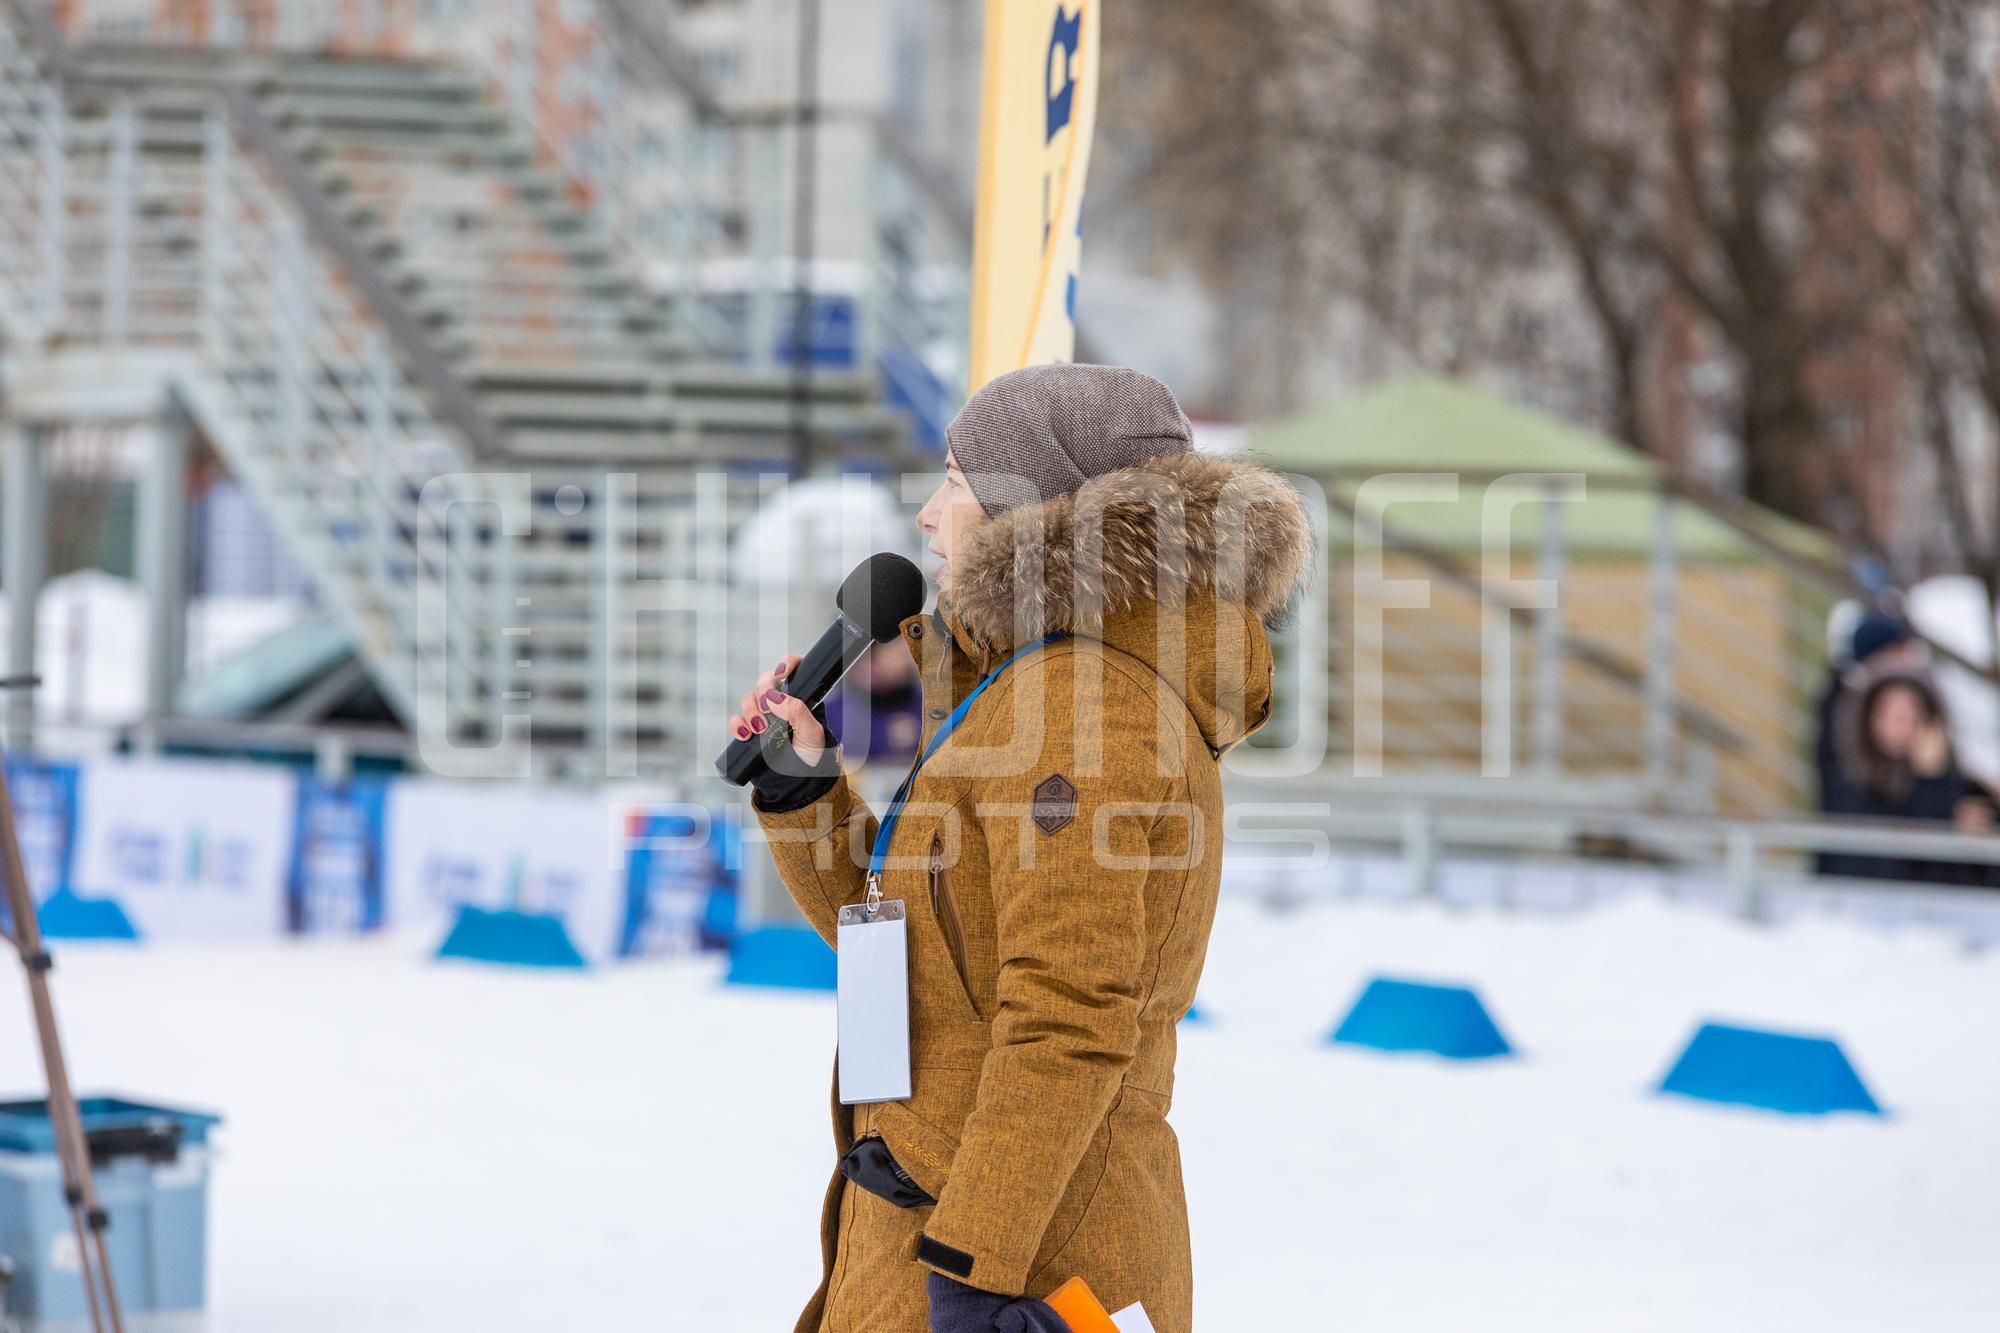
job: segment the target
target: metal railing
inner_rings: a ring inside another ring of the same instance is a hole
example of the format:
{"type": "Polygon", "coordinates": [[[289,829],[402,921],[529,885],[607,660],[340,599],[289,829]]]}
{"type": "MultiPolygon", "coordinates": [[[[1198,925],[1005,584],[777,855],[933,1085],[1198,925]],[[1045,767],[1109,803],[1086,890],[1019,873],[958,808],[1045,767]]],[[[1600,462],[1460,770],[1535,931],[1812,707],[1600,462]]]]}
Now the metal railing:
{"type": "Polygon", "coordinates": [[[1233,892],[1284,899],[1349,896],[1367,889],[1337,861],[1375,853],[1393,856],[1400,869],[1372,888],[1406,898],[1442,897],[1468,905],[1578,907],[1594,902],[1593,879],[1655,889],[1672,898],[1715,907],[1748,920],[1769,920],[1784,900],[1883,912],[1900,919],[1931,920],[1958,927],[1980,922],[1980,942],[2000,941],[2000,890],[2000,843],[2000,839],[1903,821],[1784,818],[1738,819],[1653,814],[1621,807],[1615,797],[1591,801],[1581,783],[1561,798],[1525,800],[1508,784],[1469,780],[1452,792],[1391,780],[1284,783],[1232,778],[1226,788],[1232,819],[1233,892]],[[1816,875],[1811,859],[1825,853],[1947,866],[1966,883],[1816,875]],[[1535,892],[1517,892],[1501,881],[1536,881],[1535,892]]]}
{"type": "Polygon", "coordinates": [[[1811,799],[1812,695],[1824,671],[1823,622],[1834,595],[1819,578],[1713,521],[1706,510],[1651,476],[1615,473],[1542,476],[1354,467],[1313,474],[1329,511],[1327,602],[1328,731],[1335,769],[1368,775],[1507,775],[1539,781],[1586,776],[1612,782],[1652,809],[1750,814],[1794,810],[1811,799]],[[1401,516],[1422,511],[1398,501],[1446,498],[1473,495],[1473,538],[1447,522],[1437,538],[1401,516]],[[1565,519],[1572,499],[1607,501],[1630,510],[1636,531],[1575,533],[1565,519]]]}
{"type": "Polygon", "coordinates": [[[390,53],[422,12],[418,0],[360,0],[356,4],[332,0],[201,0],[197,3],[163,3],[159,0],[63,0],[63,24],[73,38],[113,44],[159,46],[197,46],[354,55],[390,53]]]}
{"type": "Polygon", "coordinates": [[[61,261],[45,247],[49,239],[44,221],[47,194],[62,190],[57,173],[63,164],[62,144],[45,139],[51,123],[59,123],[42,104],[48,100],[61,101],[57,89],[42,78],[34,56],[17,33],[18,22],[0,22],[0,321],[0,332],[16,345],[39,345],[48,335],[47,324],[59,299],[46,275],[61,261]]]}

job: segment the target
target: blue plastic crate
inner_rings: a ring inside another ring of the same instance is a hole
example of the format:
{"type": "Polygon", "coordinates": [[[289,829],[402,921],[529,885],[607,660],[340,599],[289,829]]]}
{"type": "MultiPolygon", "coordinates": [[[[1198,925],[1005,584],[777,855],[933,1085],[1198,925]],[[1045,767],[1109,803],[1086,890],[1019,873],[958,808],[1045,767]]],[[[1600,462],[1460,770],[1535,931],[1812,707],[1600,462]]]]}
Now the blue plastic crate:
{"type": "MultiPolygon", "coordinates": [[[[111,1222],[105,1239],[129,1333],[197,1329],[206,1304],[208,1136],[218,1116],[115,1097],[89,1097],[79,1100],[86,1134],[92,1145],[96,1191],[111,1222]]],[[[76,1242],[45,1102],[0,1103],[0,1254],[9,1257],[16,1271],[7,1298],[7,1314],[20,1322],[23,1333],[63,1333],[86,1326],[87,1307],[75,1251],[76,1242]]]]}
{"type": "MultiPolygon", "coordinates": [[[[82,1097],[78,1103],[86,1134],[164,1126],[178,1126],[180,1143],[190,1146],[206,1146],[209,1130],[222,1122],[216,1115],[108,1096],[82,1097]]],[[[0,1102],[0,1151],[43,1153],[54,1154],[54,1132],[45,1101],[0,1102]]]]}

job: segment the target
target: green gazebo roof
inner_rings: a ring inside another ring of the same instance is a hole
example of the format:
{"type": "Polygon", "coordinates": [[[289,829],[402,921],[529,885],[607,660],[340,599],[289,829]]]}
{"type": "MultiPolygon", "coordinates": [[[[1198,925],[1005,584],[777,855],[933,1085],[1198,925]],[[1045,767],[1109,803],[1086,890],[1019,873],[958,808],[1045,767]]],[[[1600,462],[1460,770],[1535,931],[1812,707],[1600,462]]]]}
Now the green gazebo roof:
{"type": "MultiPolygon", "coordinates": [[[[1486,512],[1501,513],[1510,495],[1534,498],[1544,489],[1532,483],[1494,491],[1492,474],[1583,473],[1583,497],[1562,504],[1565,548],[1572,555],[1643,556],[1653,548],[1659,500],[1644,484],[1661,476],[1655,460],[1608,438],[1458,381],[1418,378],[1394,382],[1267,428],[1253,437],[1249,448],[1285,471],[1319,477],[1351,502],[1365,484],[1369,501],[1391,501],[1383,522],[1396,536],[1453,552],[1480,551],[1486,512]],[[1434,499],[1440,474],[1466,473],[1454,500],[1434,499]],[[1383,480],[1406,474],[1422,474],[1423,482],[1383,480]]],[[[1761,561],[1770,556],[1728,524],[1691,504],[1682,504],[1676,519],[1678,549],[1682,560],[1761,561]]],[[[1830,542],[1816,531],[1765,510],[1747,506],[1743,517],[1764,537],[1805,558],[1829,563],[1836,558],[1830,542]]],[[[1533,549],[1540,541],[1542,505],[1531,498],[1507,514],[1511,547],[1533,549]]]]}

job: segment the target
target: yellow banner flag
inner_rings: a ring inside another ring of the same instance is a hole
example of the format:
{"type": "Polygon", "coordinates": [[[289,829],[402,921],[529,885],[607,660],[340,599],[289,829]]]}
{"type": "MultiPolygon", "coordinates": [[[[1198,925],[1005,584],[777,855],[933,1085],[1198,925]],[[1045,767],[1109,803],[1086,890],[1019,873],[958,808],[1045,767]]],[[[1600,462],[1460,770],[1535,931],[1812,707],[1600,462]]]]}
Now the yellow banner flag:
{"type": "Polygon", "coordinates": [[[1102,0],[987,0],[980,155],[972,283],[969,389],[975,391],[998,374],[1028,365],[1073,359],[1083,195],[1094,131],[1100,66],[1099,9],[1102,0]]]}

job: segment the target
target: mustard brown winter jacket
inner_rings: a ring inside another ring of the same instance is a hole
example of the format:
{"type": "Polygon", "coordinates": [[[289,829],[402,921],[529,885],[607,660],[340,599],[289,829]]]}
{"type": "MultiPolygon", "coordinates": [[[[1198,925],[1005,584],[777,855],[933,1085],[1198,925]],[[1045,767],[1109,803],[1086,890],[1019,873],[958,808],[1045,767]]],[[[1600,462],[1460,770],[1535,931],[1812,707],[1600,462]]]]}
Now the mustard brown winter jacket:
{"type": "MultiPolygon", "coordinates": [[[[876,1135],[936,1206],[902,1209],[835,1176],[822,1219],[823,1280],[797,1324],[798,1333],[919,1333],[928,1328],[924,1286],[929,1269],[994,1292],[1040,1296],[1080,1274],[1111,1310],[1142,1301],[1160,1333],[1188,1333],[1192,1319],[1191,1253],[1177,1142],[1169,1125],[1178,1023],[1193,1002],[1215,910],[1224,840],[1219,757],[1270,714],[1272,663],[1266,627],[1286,610],[1312,562],[1312,529],[1298,494],[1277,475],[1249,463],[1184,452],[1093,478],[1073,494],[1004,513],[968,534],[954,564],[956,589],[901,629],[922,670],[926,744],[955,704],[1016,648],[1057,630],[1071,635],[1016,661],[971,707],[950,740],[920,769],[890,846],[882,892],[908,905],[913,1096],[903,1102],[833,1108],[838,1151],[876,1135]]],[[[813,926],[832,944],[838,908],[861,901],[878,819],[843,777],[819,800],[793,812],[758,812],[784,881],[813,926]]]]}

